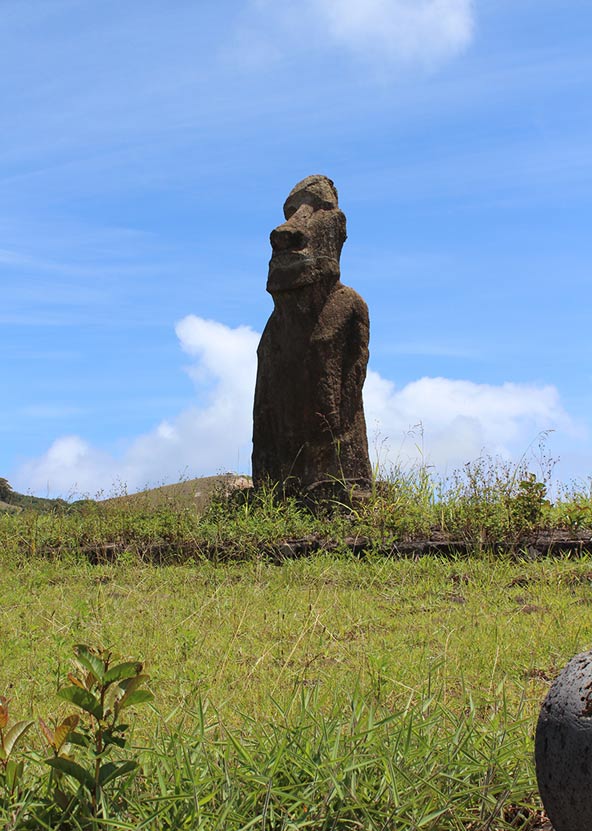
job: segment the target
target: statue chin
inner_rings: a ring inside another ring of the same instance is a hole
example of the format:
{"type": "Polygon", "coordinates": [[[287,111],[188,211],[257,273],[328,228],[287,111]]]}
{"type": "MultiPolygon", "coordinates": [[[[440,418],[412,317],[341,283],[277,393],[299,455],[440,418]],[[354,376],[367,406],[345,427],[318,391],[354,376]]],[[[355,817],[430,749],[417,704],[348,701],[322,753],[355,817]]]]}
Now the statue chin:
{"type": "Polygon", "coordinates": [[[334,280],[339,279],[340,270],[338,261],[328,258],[295,258],[291,260],[279,258],[272,258],[269,264],[268,278],[266,288],[271,294],[302,288],[327,279],[334,280]]]}

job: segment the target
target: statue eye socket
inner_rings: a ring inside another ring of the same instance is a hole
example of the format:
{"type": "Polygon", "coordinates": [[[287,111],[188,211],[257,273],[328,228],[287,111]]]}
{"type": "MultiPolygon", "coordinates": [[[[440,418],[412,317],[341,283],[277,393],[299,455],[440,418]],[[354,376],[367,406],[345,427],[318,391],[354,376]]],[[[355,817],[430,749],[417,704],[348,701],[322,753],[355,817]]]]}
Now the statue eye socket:
{"type": "Polygon", "coordinates": [[[287,221],[288,220],[301,209],[306,207],[305,216],[311,215],[322,207],[317,198],[313,195],[307,193],[303,194],[299,194],[290,202],[284,204],[284,215],[287,221]]]}

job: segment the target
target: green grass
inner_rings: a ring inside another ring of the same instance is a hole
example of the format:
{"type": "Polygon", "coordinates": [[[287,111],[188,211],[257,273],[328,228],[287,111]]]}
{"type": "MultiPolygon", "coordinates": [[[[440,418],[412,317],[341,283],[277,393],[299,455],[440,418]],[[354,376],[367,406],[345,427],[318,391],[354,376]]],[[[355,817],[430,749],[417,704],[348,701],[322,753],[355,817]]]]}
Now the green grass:
{"type": "Polygon", "coordinates": [[[146,774],[159,782],[162,800],[153,816],[154,827],[272,828],[463,829],[502,820],[509,793],[526,805],[532,797],[533,783],[528,757],[528,740],[524,722],[502,704],[484,719],[469,702],[460,717],[433,697],[424,696],[397,709],[380,707],[355,694],[345,707],[322,712],[314,693],[304,692],[293,697],[286,706],[277,705],[271,720],[254,720],[246,715],[241,727],[230,733],[217,718],[198,712],[193,734],[165,732],[157,748],[147,753],[146,774]],[[171,795],[171,763],[173,759],[176,795],[171,795]],[[167,772],[169,779],[158,777],[158,770],[167,772]]]}
{"type": "Polygon", "coordinates": [[[3,567],[3,602],[0,608],[4,683],[24,719],[49,699],[66,676],[73,642],[97,643],[147,662],[162,713],[194,706],[199,697],[210,699],[227,722],[249,702],[248,711],[255,717],[269,716],[274,699],[282,704],[298,689],[315,689],[318,706],[346,705],[354,690],[380,704],[399,706],[415,690],[423,691],[427,678],[445,705],[455,706],[468,689],[476,703],[491,699],[501,683],[513,705],[522,699],[532,715],[550,679],[571,656],[592,641],[592,565],[588,559],[515,563],[484,558],[453,562],[424,558],[420,562],[321,556],[276,566],[263,562],[214,566],[209,563],[156,568],[136,564],[93,567],[87,565],[38,562],[3,567]]]}
{"type": "Polygon", "coordinates": [[[290,540],[313,540],[315,549],[346,549],[362,541],[364,550],[392,554],[410,545],[431,539],[469,552],[494,550],[497,546],[519,554],[541,535],[573,539],[590,538],[592,530],[592,495],[588,486],[557,489],[551,500],[549,475],[539,479],[523,464],[516,467],[485,457],[443,481],[424,465],[408,471],[394,470],[361,499],[353,498],[353,508],[341,510],[349,495],[327,501],[311,511],[294,501],[279,502],[273,490],[253,495],[236,493],[230,500],[225,494],[229,477],[211,477],[102,501],[85,500],[54,505],[51,511],[43,500],[44,513],[32,506],[17,513],[0,513],[0,549],[14,559],[36,556],[59,559],[67,556],[101,563],[127,557],[158,563],[257,559],[265,554],[281,558],[290,540]]]}
{"type": "Polygon", "coordinates": [[[79,828],[222,829],[406,829],[495,829],[524,827],[535,814],[532,807],[534,787],[528,725],[520,711],[512,711],[502,699],[485,714],[477,712],[469,698],[461,715],[448,709],[434,696],[425,696],[396,710],[379,707],[355,694],[346,709],[320,710],[313,693],[301,693],[284,707],[277,705],[272,718],[258,721],[245,714],[240,725],[229,728],[215,711],[199,705],[183,725],[172,728],[164,721],[148,745],[136,748],[143,773],[119,789],[100,822],[88,823],[74,811],[65,825],[41,789],[28,788],[12,806],[13,828],[79,828]]]}
{"type": "Polygon", "coordinates": [[[493,831],[504,828],[532,829],[538,803],[532,757],[533,733],[541,702],[553,677],[568,660],[592,641],[592,562],[589,557],[533,558],[526,542],[540,533],[588,533],[592,511],[590,495],[571,489],[550,500],[546,485],[526,472],[484,463],[445,483],[435,481],[426,469],[395,474],[347,513],[326,507],[311,513],[294,502],[278,503],[270,492],[255,500],[215,496],[201,513],[191,503],[194,484],[187,484],[179,503],[171,490],[51,510],[0,515],[2,673],[0,691],[10,699],[11,719],[62,718],[70,711],[55,693],[67,680],[73,643],[110,647],[122,659],[141,659],[150,675],[156,703],[132,713],[132,750],[142,763],[142,774],[119,783],[100,823],[83,817],[76,799],[67,817],[53,803],[41,734],[28,732],[22,790],[3,797],[0,761],[0,818],[6,828],[248,829],[380,829],[444,831],[493,831]],[[424,538],[463,540],[470,556],[405,558],[382,556],[404,542],[424,538]],[[281,561],[286,541],[311,539],[319,549],[314,556],[281,561]],[[351,540],[365,539],[363,559],[352,555],[351,540]],[[494,541],[511,542],[504,557],[495,552],[494,541]]]}
{"type": "MultiPolygon", "coordinates": [[[[3,684],[15,719],[67,713],[54,694],[65,681],[73,642],[87,642],[113,647],[120,656],[144,659],[156,697],[156,707],[137,711],[132,736],[145,770],[128,793],[131,804],[117,814],[118,827],[138,827],[145,816],[150,828],[225,828],[262,827],[264,810],[266,827],[439,829],[488,828],[483,819],[497,812],[491,828],[504,828],[502,811],[522,803],[532,812],[537,804],[532,761],[532,738],[538,710],[550,680],[572,655],[588,646],[592,637],[592,564],[589,559],[521,562],[476,558],[455,562],[426,558],[418,562],[322,555],[277,566],[263,561],[215,566],[208,562],[158,568],[134,563],[94,567],[76,562],[3,562],[3,601],[0,611],[0,630],[3,641],[3,684]]],[[[42,741],[32,734],[31,742],[39,752],[42,741]]]]}

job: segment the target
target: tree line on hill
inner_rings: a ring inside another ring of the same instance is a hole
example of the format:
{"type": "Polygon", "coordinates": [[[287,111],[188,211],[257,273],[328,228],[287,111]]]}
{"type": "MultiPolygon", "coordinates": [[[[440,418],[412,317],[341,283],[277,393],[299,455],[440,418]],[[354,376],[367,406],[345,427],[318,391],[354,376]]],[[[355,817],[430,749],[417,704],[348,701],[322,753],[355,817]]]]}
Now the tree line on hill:
{"type": "Polygon", "coordinates": [[[70,504],[63,499],[51,499],[38,497],[28,494],[21,494],[14,490],[6,478],[0,476],[0,512],[4,512],[8,511],[12,512],[27,509],[31,509],[44,512],[71,507],[70,504]]]}

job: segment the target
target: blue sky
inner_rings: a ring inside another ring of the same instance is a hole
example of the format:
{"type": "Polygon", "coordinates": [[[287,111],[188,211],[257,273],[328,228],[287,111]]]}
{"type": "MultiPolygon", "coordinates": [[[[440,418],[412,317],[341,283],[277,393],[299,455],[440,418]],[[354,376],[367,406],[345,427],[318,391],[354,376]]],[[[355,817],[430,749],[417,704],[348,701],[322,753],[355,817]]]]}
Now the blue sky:
{"type": "Polygon", "coordinates": [[[545,430],[560,479],[585,481],[592,468],[590,291],[592,174],[591,5],[581,0],[398,0],[133,0],[93,3],[76,0],[0,0],[0,346],[1,352],[0,471],[17,489],[47,495],[91,494],[231,470],[249,471],[254,349],[273,304],[265,291],[270,231],[281,221],[283,200],[298,179],[320,172],[334,179],[349,223],[341,277],[367,299],[371,318],[371,358],[365,400],[370,441],[384,467],[422,451],[444,473],[487,451],[518,460],[545,430]]]}

